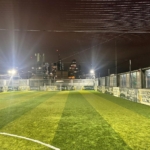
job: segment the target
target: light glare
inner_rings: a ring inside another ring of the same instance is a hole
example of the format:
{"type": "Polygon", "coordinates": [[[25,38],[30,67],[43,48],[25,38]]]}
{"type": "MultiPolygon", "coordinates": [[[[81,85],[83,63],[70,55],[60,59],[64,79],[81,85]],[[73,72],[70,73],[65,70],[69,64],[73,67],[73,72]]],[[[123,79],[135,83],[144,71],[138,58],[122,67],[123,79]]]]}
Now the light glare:
{"type": "Polygon", "coordinates": [[[8,74],[15,75],[17,71],[13,69],[12,70],[8,70],[8,74]]]}
{"type": "Polygon", "coordinates": [[[91,72],[89,73],[94,74],[94,70],[93,69],[89,71],[91,72]]]}

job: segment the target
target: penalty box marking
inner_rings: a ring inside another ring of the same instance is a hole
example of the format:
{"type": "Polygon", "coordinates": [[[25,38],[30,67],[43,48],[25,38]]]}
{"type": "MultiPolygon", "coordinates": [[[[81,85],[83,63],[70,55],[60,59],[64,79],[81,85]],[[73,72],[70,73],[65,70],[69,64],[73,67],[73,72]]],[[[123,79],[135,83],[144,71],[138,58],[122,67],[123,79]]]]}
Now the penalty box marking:
{"type": "Polygon", "coordinates": [[[16,134],[11,134],[3,132],[0,132],[0,135],[4,135],[18,138],[23,139],[37,143],[45,146],[55,150],[60,150],[60,149],[53,146],[49,144],[47,144],[38,140],[33,139],[21,136],[15,135],[16,134]]]}

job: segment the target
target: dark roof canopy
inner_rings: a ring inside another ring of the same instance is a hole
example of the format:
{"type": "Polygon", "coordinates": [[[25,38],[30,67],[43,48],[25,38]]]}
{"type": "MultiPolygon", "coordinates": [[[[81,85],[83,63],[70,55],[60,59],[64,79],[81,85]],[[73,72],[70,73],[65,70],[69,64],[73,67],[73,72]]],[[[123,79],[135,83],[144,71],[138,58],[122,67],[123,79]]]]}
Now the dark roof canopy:
{"type": "Polygon", "coordinates": [[[58,48],[65,61],[68,58],[76,59],[81,53],[83,62],[94,60],[90,57],[92,54],[95,59],[94,61],[98,64],[98,60],[95,56],[99,55],[99,60],[113,60],[115,59],[114,50],[117,49],[118,53],[118,61],[136,57],[133,55],[144,56],[149,52],[150,34],[150,0],[139,1],[141,0],[0,0],[0,42],[2,50],[10,50],[14,42],[18,57],[23,57],[21,53],[28,52],[29,57],[33,52],[42,51],[48,55],[53,62],[55,51],[58,48]],[[92,49],[100,50],[93,55],[92,49]],[[85,58],[85,51],[87,55],[87,58],[85,58]],[[19,48],[20,50],[20,55],[18,54],[19,48]]]}

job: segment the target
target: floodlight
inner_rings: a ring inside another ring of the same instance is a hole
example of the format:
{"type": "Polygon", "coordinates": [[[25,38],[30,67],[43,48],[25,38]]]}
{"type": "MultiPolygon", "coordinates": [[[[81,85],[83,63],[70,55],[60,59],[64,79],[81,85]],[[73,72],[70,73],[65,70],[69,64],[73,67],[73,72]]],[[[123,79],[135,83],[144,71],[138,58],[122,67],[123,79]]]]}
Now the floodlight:
{"type": "Polygon", "coordinates": [[[12,74],[16,74],[16,70],[12,70],[12,74]]]}
{"type": "Polygon", "coordinates": [[[11,72],[12,71],[8,70],[8,74],[11,74],[11,72]]]}
{"type": "Polygon", "coordinates": [[[91,72],[89,73],[94,74],[94,70],[93,69],[89,71],[91,72]]]}
{"type": "Polygon", "coordinates": [[[8,74],[14,75],[18,72],[14,69],[10,70],[8,70],[8,74]]]}

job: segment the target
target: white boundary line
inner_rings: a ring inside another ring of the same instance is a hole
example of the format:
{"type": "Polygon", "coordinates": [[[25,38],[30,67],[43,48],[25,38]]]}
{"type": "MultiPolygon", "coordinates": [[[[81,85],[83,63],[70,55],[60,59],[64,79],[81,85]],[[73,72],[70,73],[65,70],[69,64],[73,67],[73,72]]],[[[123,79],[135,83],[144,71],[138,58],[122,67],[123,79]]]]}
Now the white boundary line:
{"type": "Polygon", "coordinates": [[[29,138],[21,136],[16,135],[3,132],[0,132],[0,135],[4,135],[18,138],[27,140],[40,144],[55,150],[60,150],[60,149],[48,144],[42,142],[38,140],[36,140],[29,138]]]}

